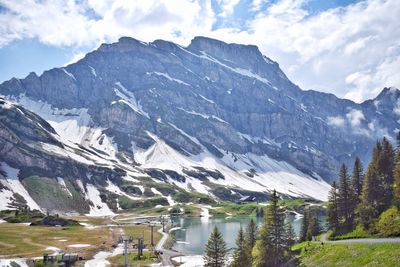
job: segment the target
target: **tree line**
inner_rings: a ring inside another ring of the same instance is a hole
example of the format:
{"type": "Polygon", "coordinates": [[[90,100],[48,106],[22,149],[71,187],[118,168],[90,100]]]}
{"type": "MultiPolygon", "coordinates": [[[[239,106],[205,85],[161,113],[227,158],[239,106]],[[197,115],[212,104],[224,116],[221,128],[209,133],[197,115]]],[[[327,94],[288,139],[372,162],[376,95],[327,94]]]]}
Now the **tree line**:
{"type": "Polygon", "coordinates": [[[358,226],[371,233],[375,233],[380,231],[376,226],[380,220],[385,219],[381,216],[387,212],[400,219],[398,210],[400,207],[400,131],[397,137],[397,148],[393,147],[386,137],[377,142],[372,152],[372,158],[364,174],[363,167],[359,158],[355,160],[352,171],[350,176],[347,166],[343,164],[340,168],[339,175],[339,183],[333,182],[329,193],[328,216],[328,222],[333,236],[341,235],[352,231],[358,226]]]}
{"type": "MultiPolygon", "coordinates": [[[[296,240],[294,231],[290,223],[285,223],[285,215],[284,211],[278,204],[279,197],[274,189],[269,205],[266,210],[262,225],[258,228],[252,218],[245,230],[240,227],[236,241],[236,246],[233,252],[232,260],[229,266],[236,267],[245,267],[250,266],[257,267],[280,266],[291,259],[291,252],[290,248],[295,244],[296,240]]],[[[217,227],[215,227],[206,245],[206,252],[204,257],[205,267],[218,267],[227,266],[227,255],[228,251],[227,246],[222,236],[217,227]]]]}

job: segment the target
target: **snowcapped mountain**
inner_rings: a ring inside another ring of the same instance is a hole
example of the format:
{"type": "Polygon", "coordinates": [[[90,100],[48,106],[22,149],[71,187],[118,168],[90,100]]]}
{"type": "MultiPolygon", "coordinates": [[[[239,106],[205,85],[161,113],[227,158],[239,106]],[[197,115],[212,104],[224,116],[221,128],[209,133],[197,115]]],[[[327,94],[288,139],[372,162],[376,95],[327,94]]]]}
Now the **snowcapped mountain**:
{"type": "MultiPolygon", "coordinates": [[[[33,72],[24,79],[12,79],[0,85],[0,94],[4,96],[2,107],[2,126],[7,122],[10,112],[23,114],[13,122],[16,128],[4,125],[21,143],[36,151],[28,156],[23,149],[15,155],[8,153],[12,143],[8,134],[0,140],[0,153],[3,171],[3,181],[18,178],[33,200],[45,209],[57,210],[56,206],[49,205],[47,200],[35,197],[44,179],[48,179],[54,187],[68,198],[82,203],[80,209],[62,206],[59,210],[80,212],[107,213],[132,206],[127,201],[141,206],[146,198],[155,199],[158,205],[167,205],[179,200],[175,195],[187,192],[198,192],[214,197],[234,200],[249,194],[255,199],[266,198],[273,188],[286,195],[308,197],[325,200],[329,189],[328,182],[335,178],[340,162],[351,163],[357,155],[366,163],[375,140],[383,135],[392,136],[397,128],[400,113],[399,90],[386,87],[376,99],[359,104],[327,94],[314,91],[304,91],[292,83],[280,69],[278,64],[260,53],[256,46],[231,44],[203,37],[195,37],[187,48],[161,39],[147,44],[126,36],[114,44],[104,44],[81,60],[64,68],[56,68],[45,72],[39,77],[33,72]],[[27,138],[23,131],[26,124],[47,134],[27,138]],[[78,167],[76,172],[71,171],[70,164],[78,167]],[[47,157],[52,160],[40,160],[47,157]]],[[[15,189],[3,186],[2,197],[15,189]]]]}

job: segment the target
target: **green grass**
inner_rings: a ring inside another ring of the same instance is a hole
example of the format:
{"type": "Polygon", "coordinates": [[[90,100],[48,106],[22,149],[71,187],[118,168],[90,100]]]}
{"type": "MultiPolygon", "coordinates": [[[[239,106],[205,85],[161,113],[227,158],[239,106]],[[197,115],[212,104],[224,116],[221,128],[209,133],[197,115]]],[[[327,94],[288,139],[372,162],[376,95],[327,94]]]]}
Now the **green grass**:
{"type": "Polygon", "coordinates": [[[126,210],[151,209],[158,205],[168,206],[169,204],[166,198],[164,197],[157,196],[157,197],[148,198],[141,200],[133,200],[125,196],[121,196],[120,198],[119,196],[119,203],[122,209],[126,210]]]}
{"type": "Polygon", "coordinates": [[[57,180],[49,178],[36,176],[32,176],[25,178],[21,181],[27,189],[29,193],[32,197],[40,206],[50,210],[66,210],[79,212],[84,213],[88,212],[89,207],[81,193],[76,190],[72,182],[68,179],[64,179],[67,187],[71,195],[57,182],[57,180]]]}
{"type": "MultiPolygon", "coordinates": [[[[136,225],[134,226],[127,226],[123,227],[124,232],[125,234],[133,237],[135,239],[144,236],[144,244],[149,245],[150,245],[151,237],[151,227],[150,227],[146,225],[136,225]]],[[[153,234],[154,244],[156,245],[161,238],[161,234],[157,231],[161,228],[157,227],[154,227],[153,234]]]]}
{"type": "Polygon", "coordinates": [[[188,217],[199,217],[201,213],[201,209],[198,207],[191,205],[185,205],[181,207],[184,209],[184,215],[188,217]]]}
{"type": "Polygon", "coordinates": [[[284,200],[279,200],[278,203],[279,206],[282,206],[288,209],[296,209],[306,204],[306,200],[304,199],[282,199],[284,200]]]}
{"type": "Polygon", "coordinates": [[[213,205],[217,202],[209,196],[201,193],[195,192],[191,192],[185,191],[180,189],[181,191],[173,195],[172,197],[175,201],[183,203],[187,203],[191,202],[197,204],[213,205]]]}
{"type": "Polygon", "coordinates": [[[215,216],[216,215],[225,215],[230,214],[233,216],[242,216],[246,215],[251,216],[256,216],[259,211],[265,207],[256,203],[237,204],[227,203],[229,202],[224,202],[220,207],[216,207],[212,209],[209,209],[210,214],[215,216]]]}
{"type": "Polygon", "coordinates": [[[11,224],[5,223],[0,225],[0,254],[6,258],[26,257],[41,256],[46,251],[45,248],[51,246],[58,247],[68,252],[78,252],[82,255],[87,255],[93,253],[103,242],[106,244],[110,243],[110,231],[106,228],[88,229],[80,226],[60,227],[27,226],[19,224],[11,224]],[[93,246],[92,247],[75,249],[67,246],[72,244],[89,244],[93,246]],[[58,240],[68,240],[64,242],[58,240]]]}
{"type": "Polygon", "coordinates": [[[0,211],[0,217],[10,223],[26,223],[36,221],[41,219],[45,217],[46,216],[39,211],[37,210],[32,211],[28,209],[23,209],[21,210],[6,210],[0,211]]]}
{"type": "Polygon", "coordinates": [[[327,243],[323,244],[315,242],[303,242],[292,247],[292,250],[300,254],[300,266],[315,266],[322,267],[326,266],[328,267],[339,266],[343,267],[352,266],[356,267],[360,266],[383,267],[397,266],[400,261],[400,244],[335,244],[327,243]]]}
{"type": "MultiPolygon", "coordinates": [[[[128,254],[128,265],[131,266],[141,267],[142,266],[147,266],[150,264],[158,262],[158,256],[153,253],[147,251],[143,251],[143,255],[139,261],[138,257],[138,253],[137,252],[133,252],[128,254]]],[[[124,266],[124,255],[117,255],[119,256],[115,256],[108,259],[112,264],[112,266],[124,266]]]]}
{"type": "Polygon", "coordinates": [[[336,236],[331,238],[331,239],[336,240],[349,239],[362,238],[366,238],[373,237],[374,235],[368,232],[360,225],[358,225],[353,231],[345,234],[336,236]]]}

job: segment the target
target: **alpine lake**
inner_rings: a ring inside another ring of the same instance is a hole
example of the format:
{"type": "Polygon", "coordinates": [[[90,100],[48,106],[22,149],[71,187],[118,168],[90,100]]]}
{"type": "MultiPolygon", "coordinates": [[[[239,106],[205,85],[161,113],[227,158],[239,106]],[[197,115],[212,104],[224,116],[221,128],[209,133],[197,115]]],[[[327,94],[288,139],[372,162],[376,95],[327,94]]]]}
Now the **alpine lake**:
{"type": "MultiPolygon", "coordinates": [[[[231,253],[235,247],[235,243],[240,227],[246,228],[252,217],[259,227],[264,219],[258,217],[242,216],[229,217],[219,216],[215,216],[213,217],[173,217],[172,222],[175,227],[171,231],[175,236],[175,242],[173,246],[173,249],[185,255],[195,255],[204,254],[206,244],[214,227],[217,226],[223,236],[229,250],[231,253]]],[[[299,235],[303,217],[298,215],[290,214],[286,214],[285,223],[291,223],[297,236],[299,235]]],[[[326,219],[325,216],[319,216],[320,225],[324,227],[326,219]]]]}

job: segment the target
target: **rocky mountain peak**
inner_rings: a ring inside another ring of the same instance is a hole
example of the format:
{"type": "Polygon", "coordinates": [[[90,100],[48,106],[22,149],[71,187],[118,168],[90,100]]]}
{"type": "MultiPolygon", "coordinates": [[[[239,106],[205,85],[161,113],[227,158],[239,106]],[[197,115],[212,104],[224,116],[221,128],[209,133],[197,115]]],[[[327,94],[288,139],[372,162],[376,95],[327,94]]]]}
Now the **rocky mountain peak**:
{"type": "Polygon", "coordinates": [[[400,90],[394,87],[386,87],[378,94],[379,95],[375,98],[379,100],[387,98],[396,99],[400,96],[400,90]]]}
{"type": "Polygon", "coordinates": [[[216,58],[224,60],[228,62],[235,62],[243,65],[244,64],[249,65],[264,61],[263,55],[260,51],[257,46],[253,45],[245,45],[232,43],[228,43],[218,40],[202,36],[198,36],[193,39],[188,47],[189,50],[195,52],[202,54],[206,54],[216,58]]]}
{"type": "Polygon", "coordinates": [[[81,163],[86,164],[87,160],[107,166],[115,162],[135,167],[138,173],[171,182],[176,178],[180,181],[179,186],[186,189],[196,186],[194,190],[207,192],[205,180],[248,190],[267,191],[275,188],[286,194],[299,196],[303,194],[324,199],[329,185],[324,182],[334,180],[341,163],[352,164],[355,157],[360,157],[366,163],[376,139],[387,133],[391,134],[399,127],[397,111],[397,98],[388,97],[399,94],[398,90],[386,88],[377,98],[361,105],[332,95],[311,91],[303,91],[292,83],[280,69],[278,64],[262,54],[256,46],[233,44],[205,37],[195,37],[187,48],[161,39],[148,43],[124,36],[115,43],[101,45],[99,49],[90,53],[78,62],[62,68],[56,68],[45,72],[39,77],[32,73],[24,79],[13,79],[0,85],[0,93],[25,108],[39,115],[50,123],[72,154],[78,151],[85,157],[81,163]],[[210,174],[217,168],[227,180],[215,180],[210,174]],[[303,182],[309,186],[315,186],[315,190],[302,186],[303,182]],[[322,189],[324,196],[314,194],[322,189]]]}

